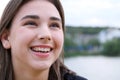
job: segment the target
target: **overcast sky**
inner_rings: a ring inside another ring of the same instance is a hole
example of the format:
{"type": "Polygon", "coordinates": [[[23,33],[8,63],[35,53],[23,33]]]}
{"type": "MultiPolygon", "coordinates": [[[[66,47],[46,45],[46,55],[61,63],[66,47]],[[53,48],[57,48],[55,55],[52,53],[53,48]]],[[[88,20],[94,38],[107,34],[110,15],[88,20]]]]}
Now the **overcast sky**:
{"type": "Polygon", "coordinates": [[[120,27],[120,0],[62,0],[62,3],[64,8],[66,20],[66,24],[69,25],[73,25],[80,26],[78,25],[89,26],[116,26],[120,27]]]}
{"type": "MultiPolygon", "coordinates": [[[[65,17],[66,25],[79,26],[109,26],[120,27],[120,0],[61,0],[65,13],[65,17]]],[[[2,12],[4,8],[4,7],[9,0],[0,0],[0,16],[2,12]]]]}

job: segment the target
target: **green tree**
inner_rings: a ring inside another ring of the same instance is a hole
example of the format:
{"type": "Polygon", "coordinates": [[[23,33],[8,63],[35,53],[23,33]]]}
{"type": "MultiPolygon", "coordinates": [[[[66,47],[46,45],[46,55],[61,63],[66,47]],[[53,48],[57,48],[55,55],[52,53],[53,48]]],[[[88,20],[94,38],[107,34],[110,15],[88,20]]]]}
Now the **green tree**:
{"type": "Polygon", "coordinates": [[[120,38],[116,38],[103,44],[103,50],[102,54],[108,56],[120,56],[120,38]]]}
{"type": "Polygon", "coordinates": [[[100,43],[98,39],[94,38],[94,39],[89,40],[88,45],[96,46],[100,46],[101,43],[100,43]]]}
{"type": "Polygon", "coordinates": [[[74,41],[66,36],[65,38],[64,45],[66,47],[70,46],[74,46],[77,45],[73,42],[74,41]]]}

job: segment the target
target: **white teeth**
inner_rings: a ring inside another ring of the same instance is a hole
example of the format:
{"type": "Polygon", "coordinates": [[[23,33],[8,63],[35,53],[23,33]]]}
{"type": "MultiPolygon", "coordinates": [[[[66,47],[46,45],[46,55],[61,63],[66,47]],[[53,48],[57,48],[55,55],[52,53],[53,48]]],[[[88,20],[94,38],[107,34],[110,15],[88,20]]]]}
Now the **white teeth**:
{"type": "Polygon", "coordinates": [[[48,52],[52,49],[48,48],[45,48],[35,47],[31,49],[37,52],[48,52]]]}

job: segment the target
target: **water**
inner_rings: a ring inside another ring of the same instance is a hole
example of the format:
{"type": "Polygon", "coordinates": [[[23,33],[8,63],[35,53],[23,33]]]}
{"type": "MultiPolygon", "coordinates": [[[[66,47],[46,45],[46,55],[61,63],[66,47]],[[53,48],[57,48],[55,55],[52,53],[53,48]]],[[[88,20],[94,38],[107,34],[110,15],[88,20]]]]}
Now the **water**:
{"type": "Polygon", "coordinates": [[[69,58],[65,59],[65,64],[71,69],[76,72],[77,72],[78,75],[85,77],[89,80],[120,80],[120,57],[106,57],[100,56],[96,57],[91,56],[87,57],[81,57],[69,58]]]}

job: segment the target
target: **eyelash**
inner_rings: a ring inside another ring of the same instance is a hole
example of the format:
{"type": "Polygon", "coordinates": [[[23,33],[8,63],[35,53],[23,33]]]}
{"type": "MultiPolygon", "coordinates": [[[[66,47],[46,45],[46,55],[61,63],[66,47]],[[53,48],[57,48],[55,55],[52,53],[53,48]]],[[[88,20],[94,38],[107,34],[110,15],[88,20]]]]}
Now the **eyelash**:
{"type": "Polygon", "coordinates": [[[24,25],[27,25],[38,26],[36,22],[32,21],[27,21],[29,22],[24,23],[24,25]]]}
{"type": "Polygon", "coordinates": [[[50,27],[56,28],[60,28],[60,25],[57,23],[51,23],[50,27]]]}
{"type": "MultiPolygon", "coordinates": [[[[38,26],[38,24],[36,22],[32,21],[28,21],[23,24],[25,26],[38,26]]],[[[60,28],[60,24],[55,22],[52,23],[48,26],[55,29],[57,28],[60,28]]]]}

